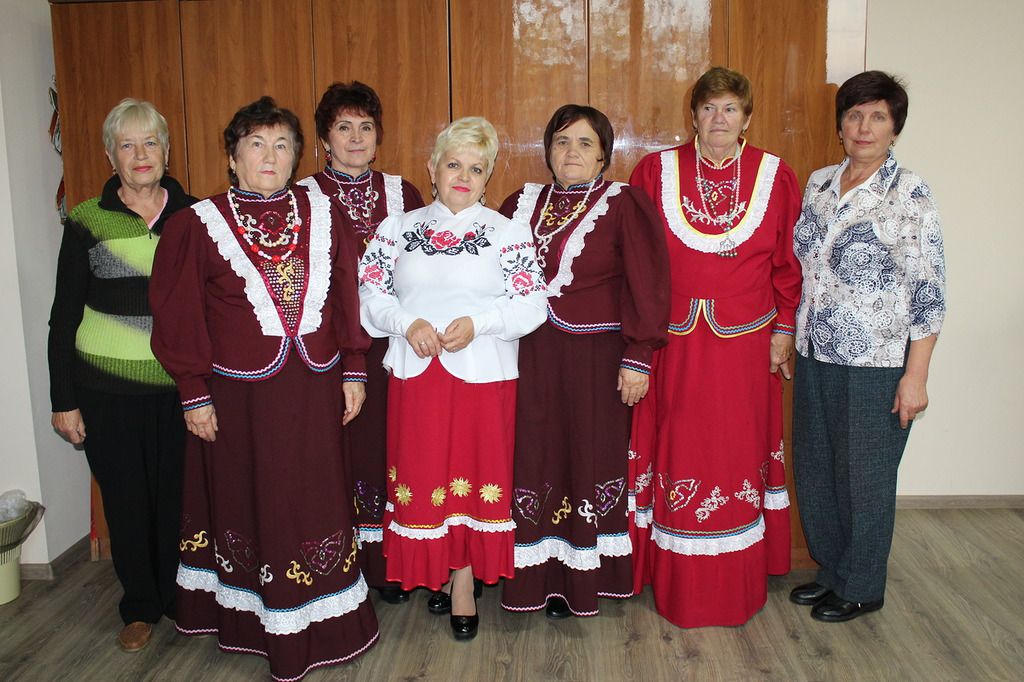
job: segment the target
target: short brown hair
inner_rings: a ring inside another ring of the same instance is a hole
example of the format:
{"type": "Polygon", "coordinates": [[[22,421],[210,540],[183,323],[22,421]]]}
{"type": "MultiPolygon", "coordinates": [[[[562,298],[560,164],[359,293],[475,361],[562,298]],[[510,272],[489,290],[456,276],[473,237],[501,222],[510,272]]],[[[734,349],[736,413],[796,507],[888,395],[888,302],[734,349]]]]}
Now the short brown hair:
{"type": "Polygon", "coordinates": [[[320,139],[326,141],[331,127],[342,112],[349,111],[369,117],[374,121],[377,143],[383,142],[382,107],[379,97],[371,87],[357,80],[350,83],[335,83],[329,86],[322,96],[315,113],[317,134],[320,139]]]}
{"type": "Polygon", "coordinates": [[[587,121],[599,138],[603,160],[602,173],[609,167],[614,146],[614,129],[606,115],[594,107],[576,104],[565,104],[555,111],[548,123],[544,133],[545,162],[550,171],[554,174],[550,161],[550,151],[553,141],[554,134],[582,119],[587,121]]]}
{"type": "Polygon", "coordinates": [[[909,99],[903,83],[898,79],[882,71],[873,70],[863,72],[846,80],[836,93],[836,131],[841,132],[842,120],[846,112],[853,107],[870,102],[886,101],[894,124],[894,133],[899,136],[904,126],[908,113],[909,99]]]}
{"type": "Polygon", "coordinates": [[[750,116],[753,110],[753,98],[751,86],[749,79],[741,73],[719,66],[710,69],[701,76],[694,86],[690,104],[691,112],[696,112],[699,106],[718,96],[733,94],[739,99],[745,116],[750,116]]]}
{"type": "MultiPolygon", "coordinates": [[[[292,172],[293,176],[301,156],[303,145],[303,135],[298,117],[290,110],[278,107],[274,99],[268,96],[263,96],[258,100],[240,108],[235,114],[223,133],[225,150],[230,158],[235,159],[239,142],[257,129],[279,125],[289,128],[292,134],[295,154],[292,172]]],[[[228,173],[231,183],[236,185],[238,178],[229,165],[228,173]]]]}

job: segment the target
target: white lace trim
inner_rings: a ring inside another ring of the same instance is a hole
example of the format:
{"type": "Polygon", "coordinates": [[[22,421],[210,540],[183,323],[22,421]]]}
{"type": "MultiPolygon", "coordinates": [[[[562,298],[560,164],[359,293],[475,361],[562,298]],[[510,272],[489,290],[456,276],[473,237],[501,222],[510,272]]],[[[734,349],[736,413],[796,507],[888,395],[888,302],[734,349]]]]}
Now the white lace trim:
{"type": "Polygon", "coordinates": [[[575,547],[563,538],[548,536],[535,543],[528,545],[514,545],[514,567],[518,569],[539,565],[551,559],[556,559],[573,570],[585,571],[599,568],[602,556],[611,557],[629,556],[632,552],[632,545],[628,534],[624,533],[620,535],[598,535],[596,547],[575,547]]]}
{"type": "Polygon", "coordinates": [[[764,497],[764,510],[780,510],[790,508],[790,502],[787,490],[784,488],[780,490],[766,489],[764,497]]]}
{"type": "Polygon", "coordinates": [[[417,540],[439,539],[447,535],[449,527],[460,526],[465,526],[473,530],[481,532],[512,532],[516,527],[515,522],[511,520],[502,522],[484,522],[467,516],[457,515],[445,519],[441,526],[434,528],[412,528],[403,526],[396,521],[392,520],[388,527],[389,531],[406,538],[417,540]]]}
{"type": "Polygon", "coordinates": [[[608,200],[620,193],[625,184],[617,182],[611,182],[607,190],[603,193],[566,238],[563,246],[557,274],[548,285],[548,296],[553,297],[559,297],[563,288],[570,286],[574,278],[572,267],[574,261],[582,252],[585,246],[585,238],[594,228],[596,221],[608,212],[608,200]]]}
{"type": "Polygon", "coordinates": [[[523,188],[517,203],[517,207],[511,219],[526,225],[532,225],[532,216],[535,209],[538,198],[544,186],[536,183],[526,183],[523,188]]]}
{"type": "Polygon", "coordinates": [[[728,231],[717,234],[706,234],[692,226],[685,216],[681,207],[680,184],[678,165],[679,156],[677,150],[668,150],[661,153],[662,211],[672,232],[688,247],[703,253],[719,253],[723,248],[730,249],[741,245],[751,237],[761,224],[766,213],[780,159],[774,155],[764,152],[755,180],[749,207],[737,226],[728,231]]]}
{"type": "Polygon", "coordinates": [[[401,176],[387,174],[381,172],[384,182],[387,216],[399,215],[404,213],[404,197],[402,189],[402,180],[401,176]]]}
{"type": "Polygon", "coordinates": [[[274,303],[259,272],[242,250],[227,222],[210,198],[193,205],[192,209],[204,224],[210,237],[216,245],[219,253],[229,264],[234,272],[245,282],[244,292],[260,325],[263,335],[282,337],[286,334],[274,303]]]}
{"type": "Polygon", "coordinates": [[[272,609],[265,606],[260,595],[249,590],[221,583],[215,571],[207,569],[200,569],[179,564],[176,583],[184,589],[210,592],[221,607],[255,614],[267,634],[284,635],[294,634],[304,631],[310,624],[341,616],[356,610],[367,598],[368,588],[361,574],[351,586],[338,592],[322,596],[291,609],[272,609]]]}
{"type": "Polygon", "coordinates": [[[711,556],[743,550],[759,542],[763,539],[765,528],[763,516],[759,516],[757,524],[752,527],[737,534],[721,537],[708,537],[692,536],[686,537],[670,534],[662,530],[656,524],[651,531],[651,539],[662,549],[677,554],[692,556],[694,555],[711,556]]]}
{"type": "Polygon", "coordinates": [[[648,528],[651,526],[653,518],[653,507],[645,507],[635,509],[634,522],[638,528],[648,528]]]}
{"type": "Polygon", "coordinates": [[[309,334],[318,330],[322,322],[322,310],[325,303],[330,283],[331,264],[330,253],[332,242],[331,232],[330,203],[328,197],[321,192],[316,193],[307,193],[310,205],[310,225],[307,231],[309,242],[308,271],[308,280],[301,320],[298,329],[300,335],[309,334]]]}
{"type": "Polygon", "coordinates": [[[383,541],[383,528],[359,528],[358,533],[359,541],[362,543],[378,543],[383,541]]]}

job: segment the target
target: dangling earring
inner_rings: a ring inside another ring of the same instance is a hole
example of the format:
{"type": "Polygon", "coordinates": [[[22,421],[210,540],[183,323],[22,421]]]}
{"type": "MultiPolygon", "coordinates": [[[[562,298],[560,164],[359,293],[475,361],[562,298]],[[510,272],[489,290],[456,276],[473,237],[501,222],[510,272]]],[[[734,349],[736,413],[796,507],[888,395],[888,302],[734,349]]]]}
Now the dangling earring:
{"type": "Polygon", "coordinates": [[[479,203],[482,205],[486,205],[486,194],[484,191],[479,199],[479,203]]]}
{"type": "Polygon", "coordinates": [[[437,196],[437,191],[436,184],[432,183],[431,190],[431,194],[432,198],[436,198],[437,196]]]}

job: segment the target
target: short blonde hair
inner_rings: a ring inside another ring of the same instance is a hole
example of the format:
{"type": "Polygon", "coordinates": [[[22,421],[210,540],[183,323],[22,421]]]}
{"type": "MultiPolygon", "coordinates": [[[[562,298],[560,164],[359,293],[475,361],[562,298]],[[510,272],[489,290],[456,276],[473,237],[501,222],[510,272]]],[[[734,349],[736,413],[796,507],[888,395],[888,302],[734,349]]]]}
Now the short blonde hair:
{"type": "Polygon", "coordinates": [[[115,154],[118,135],[130,128],[134,128],[155,134],[161,146],[166,157],[169,147],[169,136],[167,122],[163,115],[148,101],[142,101],[131,98],[124,98],[108,114],[103,125],[103,143],[108,154],[113,158],[115,154]]]}
{"type": "Polygon", "coordinates": [[[492,124],[483,117],[464,117],[453,122],[444,129],[437,137],[434,149],[430,158],[430,166],[436,171],[441,158],[447,151],[470,149],[478,152],[485,161],[487,174],[489,178],[493,170],[499,144],[496,130],[492,124]]]}

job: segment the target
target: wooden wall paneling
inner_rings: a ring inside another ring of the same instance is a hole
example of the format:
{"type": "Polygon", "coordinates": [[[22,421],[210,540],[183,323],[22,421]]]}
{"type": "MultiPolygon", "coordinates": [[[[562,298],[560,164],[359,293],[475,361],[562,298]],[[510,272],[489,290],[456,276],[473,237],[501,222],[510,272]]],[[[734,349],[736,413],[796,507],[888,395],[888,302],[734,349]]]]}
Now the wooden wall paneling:
{"type": "Polygon", "coordinates": [[[544,162],[543,131],[553,112],[564,103],[587,103],[587,45],[586,0],[548,0],[541,2],[526,0],[450,0],[451,91],[453,119],[471,115],[483,115],[497,127],[501,143],[495,170],[487,189],[487,204],[495,208],[511,193],[528,181],[547,182],[551,176],[544,162]]]}
{"type": "Polygon", "coordinates": [[[240,107],[265,95],[273,96],[278,104],[295,112],[301,121],[306,144],[296,177],[303,177],[317,170],[313,113],[316,102],[313,85],[312,12],[310,0],[188,0],[181,2],[181,39],[191,187],[196,196],[202,197],[224,191],[228,186],[226,154],[223,150],[223,130],[240,107]]]}
{"type": "MultiPolygon", "coordinates": [[[[177,0],[154,0],[146,2],[112,2],[96,4],[52,4],[51,12],[58,100],[62,134],[62,155],[67,203],[71,207],[100,193],[111,172],[102,139],[102,124],[111,108],[126,97],[148,100],[164,115],[168,124],[171,150],[169,171],[188,189],[187,155],[177,0]]],[[[91,482],[91,554],[94,559],[110,559],[109,534],[98,484],[91,482]]]]}
{"type": "MultiPolygon", "coordinates": [[[[401,175],[415,184],[429,202],[430,184],[426,166],[436,135],[450,120],[448,25],[447,0],[380,0],[370,3],[339,2],[335,0],[313,0],[314,106],[331,82],[359,80],[374,88],[382,101],[384,140],[378,147],[375,169],[401,175]]],[[[307,142],[312,145],[315,128],[310,128],[307,142]]],[[[323,148],[317,144],[318,157],[323,164],[323,148]]]]}
{"type": "MultiPolygon", "coordinates": [[[[754,99],[754,109],[749,130],[750,142],[780,156],[795,170],[802,187],[812,171],[835,161],[835,139],[832,91],[826,82],[826,20],[827,0],[775,0],[770,3],[729,0],[729,67],[745,74],[751,81],[754,99]]],[[[784,382],[785,427],[784,442],[787,455],[787,480],[792,508],[791,519],[794,567],[812,566],[799,518],[798,505],[792,478],[792,383],[784,382]]]]}
{"type": "Polygon", "coordinates": [[[63,163],[68,208],[99,194],[112,171],[102,141],[102,124],[110,109],[126,96],[151,101],[167,120],[170,134],[170,172],[188,188],[188,169],[177,0],[152,0],[145,2],[111,2],[92,4],[51,4],[51,15],[63,148],[63,163]]]}
{"type": "Polygon", "coordinates": [[[727,57],[727,0],[589,0],[589,81],[590,103],[608,115],[616,131],[615,153],[607,177],[625,181],[638,161],[648,153],[682,143],[693,135],[688,102],[693,84],[712,64],[727,57]]]}

